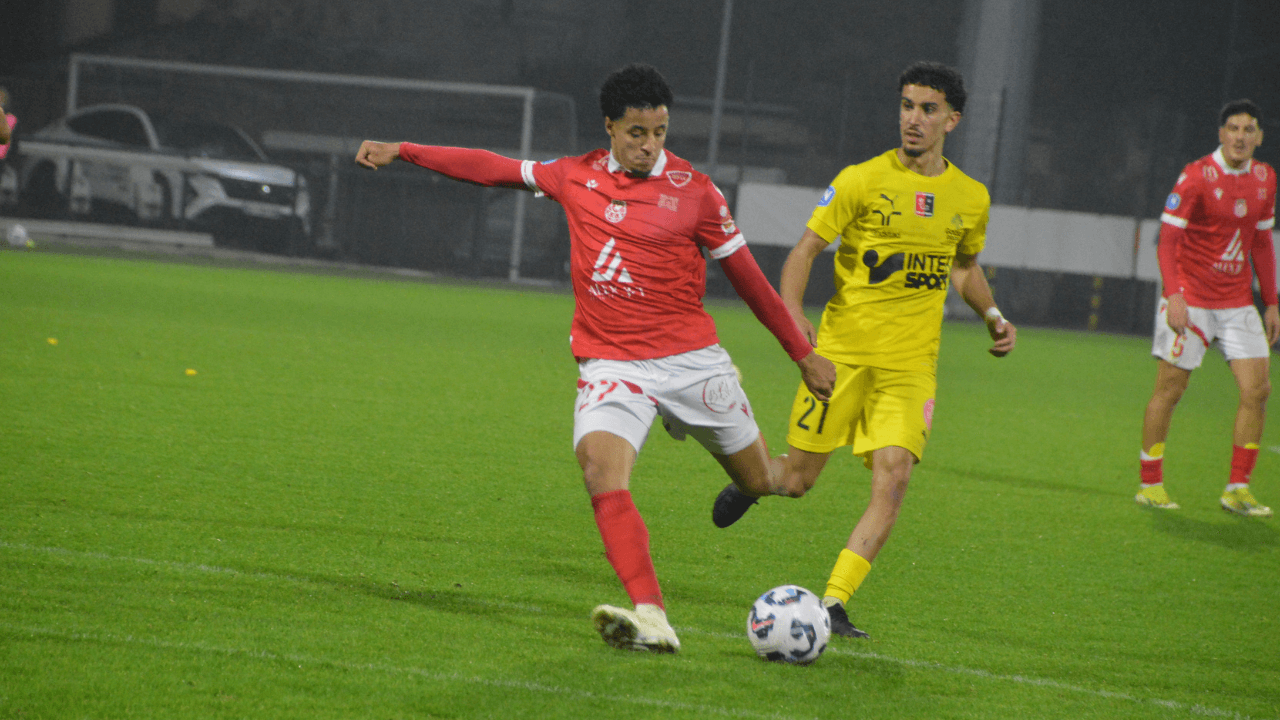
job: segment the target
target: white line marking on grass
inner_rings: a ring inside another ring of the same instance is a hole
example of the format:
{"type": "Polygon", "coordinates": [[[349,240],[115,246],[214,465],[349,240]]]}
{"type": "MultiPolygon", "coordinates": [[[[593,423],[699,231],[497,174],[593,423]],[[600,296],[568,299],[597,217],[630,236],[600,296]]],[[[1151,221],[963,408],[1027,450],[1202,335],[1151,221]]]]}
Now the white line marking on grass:
{"type": "MultiPolygon", "coordinates": [[[[329,584],[307,578],[280,574],[242,571],[233,568],[122,556],[52,547],[31,546],[0,541],[0,548],[71,557],[89,558],[102,561],[131,563],[163,568],[172,570],[243,577],[261,580],[278,581],[325,586],[329,584]]],[[[532,605],[482,598],[473,598],[477,604],[532,613],[543,613],[542,608],[532,605]]],[[[351,578],[352,583],[358,582],[351,578]]]]}
{"type": "MultiPolygon", "coordinates": [[[[1083,687],[1049,679],[994,673],[986,670],[944,665],[936,662],[896,658],[872,652],[849,650],[828,644],[826,653],[888,662],[914,668],[927,669],[994,680],[1074,692],[1102,698],[1128,701],[1140,704],[1152,704],[1174,710],[1184,710],[1194,715],[1242,720],[1256,720],[1251,717],[1237,712],[1204,706],[1154,698],[1143,698],[1125,693],[1083,687]]],[[[742,639],[743,635],[708,632],[693,628],[682,627],[677,629],[682,633],[691,633],[733,639],[742,639]]]]}
{"type": "MultiPolygon", "coordinates": [[[[828,653],[889,662],[905,666],[939,671],[1025,685],[1042,687],[1143,704],[1152,704],[1205,717],[1230,718],[1234,720],[1261,720],[1232,711],[1175,701],[1140,697],[1124,693],[1072,685],[1055,680],[1017,675],[1000,674],[978,669],[944,665],[936,662],[896,658],[871,652],[854,651],[828,645],[828,653]]],[[[105,561],[134,563],[182,571],[229,575],[272,581],[286,581],[295,583],[322,584],[310,579],[280,574],[248,572],[216,566],[120,556],[50,547],[31,546],[0,541],[0,548],[65,556],[90,558],[105,561]]],[[[308,662],[331,664],[342,667],[375,669],[381,667],[389,671],[409,672],[435,678],[447,677],[415,669],[398,669],[393,666],[349,665],[336,661],[316,660],[308,662]]],[[[681,627],[679,632],[741,640],[741,635],[706,631],[697,628],[681,627]]],[[[498,601],[486,601],[491,605],[531,612],[542,613],[541,607],[498,601]]],[[[625,701],[660,705],[664,707],[698,709],[693,706],[671,704],[666,701],[638,698],[625,701]]],[[[585,692],[547,686],[546,692],[576,693],[584,697],[608,698],[585,692]]],[[[458,676],[447,676],[461,681],[501,685],[505,682],[458,676]]],[[[176,648],[199,649],[196,645],[170,644],[176,648]]],[[[248,651],[234,650],[218,650],[222,652],[254,654],[248,651]]],[[[725,711],[746,716],[758,716],[744,711],[725,711]]],[[[260,656],[287,659],[291,656],[277,656],[269,654],[260,656]]],[[[519,682],[510,687],[524,687],[519,682]]],[[[34,631],[50,634],[56,631],[34,631]]],[[[3,628],[18,629],[1,624],[3,628]]],[[[722,715],[726,713],[708,709],[722,715]]],[[[131,635],[126,640],[134,641],[131,635]]]]}
{"type": "Polygon", "coordinates": [[[441,673],[419,668],[377,663],[356,663],[297,654],[279,654],[268,651],[213,646],[202,643],[185,643],[125,635],[85,633],[16,626],[0,622],[0,630],[18,634],[26,634],[68,640],[106,644],[139,645],[159,649],[237,656],[276,662],[328,667],[344,670],[410,675],[438,682],[450,683],[459,682],[484,686],[575,697],[585,700],[638,705],[688,712],[697,716],[709,715],[777,720],[793,720],[794,716],[760,713],[744,709],[685,703],[635,695],[612,695],[524,680],[495,679],[451,673],[441,673]]]}

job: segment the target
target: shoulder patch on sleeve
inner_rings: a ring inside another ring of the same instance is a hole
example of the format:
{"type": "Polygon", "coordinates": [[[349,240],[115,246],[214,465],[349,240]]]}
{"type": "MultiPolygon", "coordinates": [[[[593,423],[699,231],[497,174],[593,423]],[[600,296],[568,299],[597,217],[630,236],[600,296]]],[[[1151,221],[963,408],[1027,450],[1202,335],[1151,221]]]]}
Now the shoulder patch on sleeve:
{"type": "Polygon", "coordinates": [[[1165,209],[1171,211],[1177,210],[1181,203],[1181,198],[1179,193],[1173,192],[1168,197],[1165,204],[1165,209]]]}
{"type": "Polygon", "coordinates": [[[818,203],[818,207],[823,207],[828,206],[835,196],[836,192],[834,186],[828,186],[828,187],[821,197],[818,203]]]}

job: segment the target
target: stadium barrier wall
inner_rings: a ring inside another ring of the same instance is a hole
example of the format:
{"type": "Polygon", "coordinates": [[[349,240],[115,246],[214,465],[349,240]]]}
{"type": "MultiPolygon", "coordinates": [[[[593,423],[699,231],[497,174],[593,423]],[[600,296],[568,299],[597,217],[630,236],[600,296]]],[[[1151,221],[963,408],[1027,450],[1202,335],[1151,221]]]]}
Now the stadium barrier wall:
{"type": "MultiPolygon", "coordinates": [[[[1159,295],[1159,274],[1156,247],[1160,220],[996,205],[991,210],[986,246],[979,258],[1003,312],[1015,322],[1031,325],[1140,334],[1150,334],[1159,295]]],[[[798,239],[824,189],[745,182],[737,188],[735,219],[767,276],[776,283],[788,252],[798,239]]],[[[805,304],[822,306],[835,290],[830,265],[818,260],[805,295],[805,304]]],[[[959,319],[976,318],[954,291],[948,291],[947,315],[959,319]]],[[[733,293],[726,280],[718,273],[709,273],[709,294],[733,293]]]]}

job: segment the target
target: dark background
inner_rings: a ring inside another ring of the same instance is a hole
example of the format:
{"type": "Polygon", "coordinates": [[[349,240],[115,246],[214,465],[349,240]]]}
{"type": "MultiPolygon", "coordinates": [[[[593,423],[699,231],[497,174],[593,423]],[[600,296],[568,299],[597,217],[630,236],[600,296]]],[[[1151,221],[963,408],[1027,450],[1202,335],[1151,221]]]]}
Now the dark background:
{"type": "MultiPolygon", "coordinates": [[[[606,144],[595,93],[608,72],[630,61],[651,62],[665,74],[676,92],[668,149],[705,168],[725,0],[89,0],[29,2],[3,0],[0,24],[0,83],[9,87],[22,129],[33,130],[64,113],[68,56],[79,53],[262,68],[532,87],[572,98],[576,105],[576,147],[554,149],[581,151],[606,144]]],[[[1066,0],[1039,5],[1021,187],[995,193],[995,203],[1135,217],[1156,217],[1182,165],[1215,149],[1218,110],[1226,100],[1249,96],[1267,113],[1259,158],[1280,166],[1280,0],[1066,0]]],[[[734,0],[718,164],[770,170],[790,184],[823,188],[840,169],[896,146],[896,79],[904,66],[922,58],[957,65],[967,54],[960,28],[977,0],[903,0],[893,3],[823,0],[799,3],[734,0]]],[[[513,201],[511,191],[481,190],[410,172],[375,177],[317,159],[285,158],[310,173],[317,207],[324,203],[325,173],[338,172],[345,197],[330,227],[340,240],[329,253],[358,263],[413,267],[472,276],[506,276],[513,201]]],[[[1141,281],[989,268],[1001,304],[1032,324],[1147,333],[1154,310],[1154,284],[1141,281]]],[[[530,209],[522,275],[563,282],[566,245],[558,208],[535,202],[530,209]]],[[[406,112],[350,93],[317,100],[315,121],[341,135],[345,118],[406,112]]],[[[769,277],[775,279],[786,249],[762,248],[754,251],[769,277]]],[[[545,113],[538,137],[564,136],[565,114],[545,113]]],[[[449,143],[423,123],[393,139],[449,143]]],[[[708,289],[711,294],[733,293],[712,265],[708,289]]],[[[812,296],[819,303],[831,282],[815,273],[812,296]]],[[[734,185],[716,177],[732,200],[734,185]]]]}
{"type": "MultiPolygon", "coordinates": [[[[606,73],[625,62],[644,61],[659,66],[677,91],[677,109],[707,112],[714,92],[723,0],[462,0],[411,2],[404,0],[171,0],[24,1],[6,0],[0,31],[0,81],[10,86],[23,121],[33,127],[61,112],[67,55],[72,51],[245,66],[531,86],[572,96],[579,106],[580,150],[602,144],[595,90],[606,73]]],[[[1122,215],[1155,215],[1181,165],[1215,148],[1216,112],[1226,98],[1251,97],[1269,112],[1263,128],[1277,139],[1263,144],[1258,157],[1275,165],[1280,158],[1280,0],[1153,0],[1149,1],[1069,0],[1042,3],[1026,164],[1027,186],[1017,204],[1122,215]]],[[[721,138],[720,162],[784,168],[789,183],[823,187],[840,168],[895,145],[895,78],[906,63],[925,58],[955,64],[959,56],[957,30],[966,8],[962,0],[903,0],[897,3],[816,1],[800,3],[735,0],[725,98],[731,103],[752,100],[755,117],[776,119],[774,131],[742,134],[727,124],[721,138]]],[[[706,134],[681,134],[676,114],[670,149],[698,163],[707,155],[706,134]]]]}

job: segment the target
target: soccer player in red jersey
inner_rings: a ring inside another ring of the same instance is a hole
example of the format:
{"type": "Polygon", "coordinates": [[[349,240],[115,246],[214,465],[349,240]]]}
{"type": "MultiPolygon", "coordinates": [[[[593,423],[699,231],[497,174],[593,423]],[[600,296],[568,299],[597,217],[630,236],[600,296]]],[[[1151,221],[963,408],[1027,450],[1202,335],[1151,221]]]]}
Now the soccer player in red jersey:
{"type": "Polygon", "coordinates": [[[680,644],[670,625],[649,550],[648,531],[628,491],[632,469],[653,421],[660,415],[666,430],[678,440],[691,435],[711,453],[737,485],[754,495],[770,494],[781,485],[782,460],[771,459],[728,355],[718,344],[714,323],[702,306],[706,268],[702,251],[717,260],[740,296],[798,364],[803,381],[819,398],[828,398],[836,378],[831,362],[817,355],[750,254],[722,195],[708,177],[664,149],[673,92],[653,67],[633,63],[611,74],[600,88],[600,103],[611,148],[541,163],[511,159],[484,150],[364,141],[355,160],[371,170],[403,159],[461,181],[533,191],[550,197],[564,206],[570,231],[572,285],[576,303],[569,343],[580,369],[574,415],[574,448],[608,557],[635,609],[600,605],[592,613],[593,623],[608,645],[625,649],[676,653],[680,644]]]}
{"type": "Polygon", "coordinates": [[[1271,517],[1271,509],[1258,503],[1249,489],[1250,476],[1257,460],[1269,389],[1269,349],[1280,337],[1280,313],[1277,309],[1276,266],[1271,232],[1275,224],[1276,175],[1273,167],[1252,157],[1262,140],[1261,110],[1248,99],[1230,102],[1220,111],[1219,149],[1185,167],[1165,205],[1158,248],[1163,295],[1158,307],[1152,351],[1158,362],[1155,388],[1144,415],[1141,455],[1141,488],[1135,499],[1139,504],[1165,509],[1178,509],[1163,486],[1163,453],[1172,414],[1186,388],[1192,370],[1199,366],[1209,345],[1216,340],[1235,377],[1240,395],[1233,433],[1233,449],[1229,479],[1219,502],[1225,510],[1245,516],[1271,517]],[[1255,273],[1266,308],[1261,318],[1253,305],[1252,284],[1255,273]]]}

